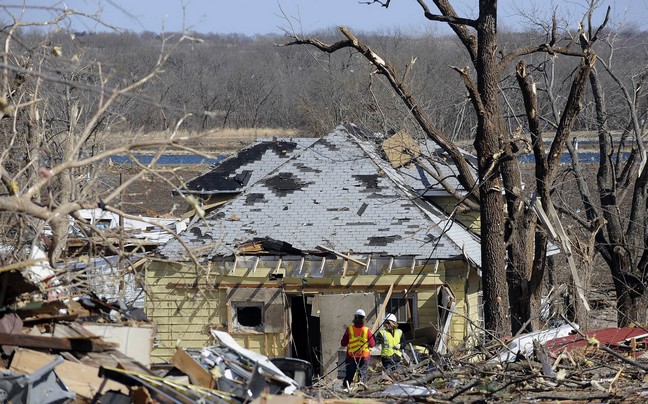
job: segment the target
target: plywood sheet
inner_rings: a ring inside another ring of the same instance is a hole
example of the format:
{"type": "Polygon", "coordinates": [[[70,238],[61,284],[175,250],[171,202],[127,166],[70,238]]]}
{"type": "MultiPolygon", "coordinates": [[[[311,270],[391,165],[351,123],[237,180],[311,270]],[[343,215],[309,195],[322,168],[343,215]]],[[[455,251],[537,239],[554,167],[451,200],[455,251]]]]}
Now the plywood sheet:
{"type": "Polygon", "coordinates": [[[414,139],[406,131],[400,131],[383,142],[383,150],[391,164],[394,168],[398,168],[407,165],[413,160],[419,157],[421,153],[418,145],[414,139]]]}
{"type": "Polygon", "coordinates": [[[117,349],[125,355],[134,359],[145,366],[149,366],[151,349],[155,330],[151,327],[131,327],[107,324],[95,324],[85,323],[83,325],[85,329],[100,337],[105,341],[118,344],[117,349]]]}
{"type": "Polygon", "coordinates": [[[322,361],[325,374],[327,374],[338,365],[338,351],[344,350],[340,345],[340,341],[347,327],[352,323],[354,312],[358,309],[363,309],[367,314],[367,324],[371,324],[374,320],[376,316],[376,297],[374,293],[354,293],[350,294],[323,294],[319,296],[320,312],[320,326],[322,346],[322,361]]]}

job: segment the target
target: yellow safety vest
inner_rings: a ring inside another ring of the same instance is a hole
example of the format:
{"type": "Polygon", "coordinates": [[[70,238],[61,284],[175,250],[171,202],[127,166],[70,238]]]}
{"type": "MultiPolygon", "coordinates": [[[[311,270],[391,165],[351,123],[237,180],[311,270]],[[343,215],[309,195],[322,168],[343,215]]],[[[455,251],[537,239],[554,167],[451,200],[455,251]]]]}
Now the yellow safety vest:
{"type": "Polygon", "coordinates": [[[400,348],[394,349],[395,346],[400,344],[402,335],[402,330],[396,329],[393,335],[387,329],[381,329],[380,332],[383,338],[382,350],[381,351],[381,356],[391,356],[395,354],[399,356],[403,356],[402,355],[400,348]]]}
{"type": "Polygon", "coordinates": [[[347,346],[347,351],[348,355],[357,358],[366,357],[370,357],[370,350],[368,342],[368,327],[365,326],[360,329],[353,326],[349,326],[348,331],[349,340],[347,346]],[[359,334],[354,333],[358,329],[359,334]]]}

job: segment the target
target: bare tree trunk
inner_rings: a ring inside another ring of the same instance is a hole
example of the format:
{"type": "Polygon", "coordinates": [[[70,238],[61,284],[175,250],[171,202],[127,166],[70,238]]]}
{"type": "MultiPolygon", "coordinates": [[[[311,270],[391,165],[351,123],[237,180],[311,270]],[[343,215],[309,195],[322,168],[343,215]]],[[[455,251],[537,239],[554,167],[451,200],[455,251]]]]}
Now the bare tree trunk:
{"type": "Polygon", "coordinates": [[[506,275],[505,245],[504,238],[505,232],[503,187],[499,179],[499,172],[497,156],[501,154],[501,136],[506,130],[504,125],[500,107],[498,86],[500,73],[498,69],[496,38],[497,30],[497,9],[496,2],[481,0],[477,31],[478,31],[478,42],[476,63],[477,77],[477,86],[480,99],[472,101],[476,104],[478,115],[478,124],[475,145],[477,151],[479,168],[481,205],[481,236],[482,264],[485,306],[484,311],[486,328],[492,331],[497,337],[511,333],[511,321],[509,313],[509,299],[506,275]]]}
{"type": "Polygon", "coordinates": [[[591,72],[590,81],[595,102],[600,149],[600,159],[597,182],[602,213],[606,223],[604,228],[607,234],[607,240],[602,229],[597,232],[597,248],[610,268],[615,287],[617,303],[617,324],[622,327],[636,323],[645,324],[648,319],[648,297],[646,291],[646,279],[641,266],[643,251],[634,254],[627,246],[643,245],[646,235],[645,229],[646,191],[648,173],[645,166],[634,184],[633,197],[628,228],[624,232],[617,195],[617,180],[612,159],[612,145],[607,124],[607,115],[605,97],[596,72],[591,72]]]}

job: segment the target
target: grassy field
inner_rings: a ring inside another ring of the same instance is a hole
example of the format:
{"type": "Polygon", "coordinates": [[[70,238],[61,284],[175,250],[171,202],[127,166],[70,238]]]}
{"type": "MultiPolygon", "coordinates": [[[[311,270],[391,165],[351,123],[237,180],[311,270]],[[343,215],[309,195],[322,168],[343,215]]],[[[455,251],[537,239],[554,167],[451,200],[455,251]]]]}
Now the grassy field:
{"type": "Polygon", "coordinates": [[[212,130],[198,133],[188,132],[179,132],[174,135],[172,131],[167,131],[140,133],[136,132],[116,133],[111,133],[106,135],[105,145],[107,149],[133,143],[158,142],[168,139],[172,136],[179,143],[185,146],[190,147],[205,153],[231,153],[250,144],[260,138],[283,137],[297,137],[301,135],[297,130],[283,129],[253,128],[247,129],[234,129],[212,130]]]}

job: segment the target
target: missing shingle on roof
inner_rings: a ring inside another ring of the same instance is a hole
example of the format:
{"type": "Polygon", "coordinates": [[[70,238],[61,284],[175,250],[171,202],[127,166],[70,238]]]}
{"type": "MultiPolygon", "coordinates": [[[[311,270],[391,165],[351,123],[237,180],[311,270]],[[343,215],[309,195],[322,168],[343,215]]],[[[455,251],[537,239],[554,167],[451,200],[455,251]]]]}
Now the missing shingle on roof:
{"type": "Polygon", "coordinates": [[[299,171],[304,172],[320,173],[321,171],[322,170],[306,166],[304,163],[295,163],[294,165],[299,171]]]}
{"type": "Polygon", "coordinates": [[[359,209],[357,213],[358,216],[361,216],[365,211],[368,206],[368,204],[367,203],[363,203],[359,209]]]}
{"type": "Polygon", "coordinates": [[[379,175],[375,174],[371,175],[354,175],[352,176],[362,184],[368,189],[381,189],[378,185],[378,181],[380,177],[379,175]]]}
{"type": "Polygon", "coordinates": [[[336,143],[333,143],[325,139],[320,139],[319,144],[328,148],[328,149],[336,151],[340,149],[336,143]]]}
{"type": "Polygon", "coordinates": [[[281,158],[285,158],[297,147],[297,143],[284,141],[268,141],[258,143],[248,148],[242,150],[235,156],[224,160],[209,172],[194,179],[186,184],[186,189],[190,191],[206,192],[221,191],[236,191],[246,186],[251,176],[252,171],[248,170],[242,170],[238,172],[241,168],[261,160],[267,151],[272,152],[281,158]]]}
{"type": "Polygon", "coordinates": [[[196,238],[201,239],[207,239],[210,237],[205,234],[202,231],[199,227],[194,227],[189,230],[196,238]]]}
{"type": "Polygon", "coordinates": [[[252,205],[258,202],[266,202],[264,194],[260,193],[251,193],[246,196],[245,203],[247,205],[252,205]]]}
{"type": "Polygon", "coordinates": [[[282,197],[292,193],[297,190],[299,190],[309,184],[303,181],[302,181],[296,176],[292,173],[288,172],[283,172],[268,178],[264,182],[265,186],[272,190],[275,195],[282,197]]]}
{"type": "Polygon", "coordinates": [[[393,242],[400,240],[402,237],[399,235],[392,235],[394,236],[389,236],[369,237],[368,239],[370,247],[371,246],[385,246],[393,242]]]}
{"type": "Polygon", "coordinates": [[[376,222],[349,222],[345,224],[348,226],[357,226],[368,225],[372,226],[376,225],[376,222]]]}

